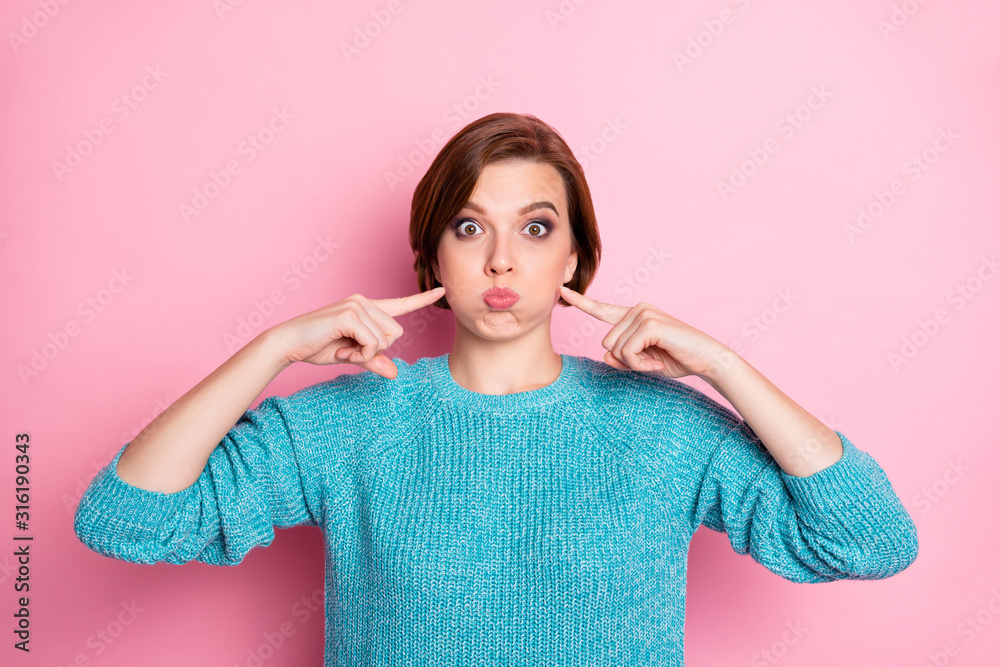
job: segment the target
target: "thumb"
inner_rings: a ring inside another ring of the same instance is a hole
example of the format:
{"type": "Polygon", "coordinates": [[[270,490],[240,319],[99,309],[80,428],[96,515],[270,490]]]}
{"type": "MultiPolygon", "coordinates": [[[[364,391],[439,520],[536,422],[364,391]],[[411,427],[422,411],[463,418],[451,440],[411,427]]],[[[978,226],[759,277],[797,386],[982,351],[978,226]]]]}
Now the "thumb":
{"type": "Polygon", "coordinates": [[[378,354],[372,360],[365,362],[352,362],[358,366],[391,380],[395,380],[398,374],[398,369],[390,359],[382,354],[378,354]]]}
{"type": "Polygon", "coordinates": [[[616,358],[614,356],[610,350],[605,352],[604,357],[606,363],[614,368],[621,370],[632,370],[627,365],[623,364],[616,358]]]}

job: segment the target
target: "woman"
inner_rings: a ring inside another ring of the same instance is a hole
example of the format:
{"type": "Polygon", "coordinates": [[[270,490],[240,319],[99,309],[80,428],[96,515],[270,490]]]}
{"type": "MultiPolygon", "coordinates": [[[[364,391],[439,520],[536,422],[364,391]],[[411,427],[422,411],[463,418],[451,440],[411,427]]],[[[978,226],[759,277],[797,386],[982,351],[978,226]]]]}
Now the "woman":
{"type": "Polygon", "coordinates": [[[914,525],[875,459],[807,413],[726,346],[647,303],[623,308],[584,297],[600,260],[600,240],[583,171],[558,133],[531,115],[493,114],[470,124],[444,146],[413,194],[410,235],[421,293],[373,301],[358,294],[266,330],[153,421],[99,473],[80,502],[75,525],[80,540],[99,553],[138,562],[238,564],[252,547],[271,544],[276,526],[317,525],[324,531],[326,550],[326,663],[359,665],[420,664],[683,664],[683,632],[688,545],[699,525],[726,532],[733,547],[790,581],[887,578],[910,565],[918,551],[914,525]],[[432,304],[453,310],[456,330],[452,353],[409,363],[382,355],[405,331],[393,318],[432,304]],[[554,353],[549,328],[555,303],[571,305],[610,325],[603,362],[554,353]],[[281,370],[294,362],[355,364],[371,373],[345,374],[285,398],[269,397],[253,411],[247,408],[281,370]],[[739,415],[673,378],[700,375],[735,407],[739,415]]]}

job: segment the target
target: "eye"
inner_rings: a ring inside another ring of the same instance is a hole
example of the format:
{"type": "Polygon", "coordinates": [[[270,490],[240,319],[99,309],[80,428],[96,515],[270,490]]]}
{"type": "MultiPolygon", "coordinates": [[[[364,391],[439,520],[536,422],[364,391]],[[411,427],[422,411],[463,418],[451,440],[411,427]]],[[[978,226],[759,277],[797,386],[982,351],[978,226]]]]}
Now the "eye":
{"type": "MultiPolygon", "coordinates": [[[[453,227],[457,236],[461,238],[469,237],[477,235],[477,230],[481,230],[478,224],[470,218],[467,218],[456,221],[453,227]]],[[[551,230],[551,224],[544,220],[535,220],[528,223],[524,228],[529,236],[537,238],[543,238],[549,235],[551,230]]]]}
{"type": "Polygon", "coordinates": [[[457,236],[462,237],[472,236],[475,235],[475,230],[479,228],[478,224],[470,219],[463,219],[456,222],[454,227],[457,236]]]}
{"type": "Polygon", "coordinates": [[[537,220],[529,223],[525,229],[527,230],[529,235],[536,237],[543,237],[548,235],[550,230],[550,224],[543,220],[537,220]]]}

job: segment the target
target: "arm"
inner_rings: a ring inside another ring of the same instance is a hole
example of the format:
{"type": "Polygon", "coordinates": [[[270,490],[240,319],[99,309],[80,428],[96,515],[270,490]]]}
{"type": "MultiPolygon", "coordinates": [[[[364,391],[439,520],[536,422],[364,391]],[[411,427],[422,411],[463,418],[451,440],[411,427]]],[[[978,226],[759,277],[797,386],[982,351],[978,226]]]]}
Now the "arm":
{"type": "Polygon", "coordinates": [[[390,378],[395,377],[396,367],[382,354],[404,331],[392,318],[429,305],[443,294],[443,287],[421,293],[396,299],[369,300],[359,295],[354,295],[266,330],[158,416],[135,437],[118,460],[117,473],[123,481],[140,488],[171,493],[190,487],[201,473],[213,449],[270,382],[285,368],[297,360],[317,364],[352,363],[390,378]]]}
{"type": "MultiPolygon", "coordinates": [[[[127,447],[120,450],[109,465],[98,472],[81,499],[74,520],[74,530],[83,544],[102,555],[138,563],[164,562],[178,564],[195,560],[214,565],[237,565],[253,547],[271,544],[277,528],[318,524],[322,514],[320,492],[324,461],[337,459],[331,447],[324,448],[324,436],[310,428],[322,406],[339,404],[343,381],[313,391],[305,390],[289,398],[268,397],[256,409],[247,411],[211,451],[204,466],[192,484],[176,492],[151,491],[129,484],[116,474],[116,467],[127,447]]],[[[325,423],[336,429],[335,415],[326,414],[325,423]]]]}
{"type": "Polygon", "coordinates": [[[774,573],[794,582],[815,583],[844,579],[882,579],[899,573],[914,561],[919,550],[915,526],[876,460],[837,432],[843,455],[836,463],[807,477],[795,477],[782,470],[746,421],[707,396],[689,388],[685,419],[663,425],[674,450],[669,459],[675,462],[691,530],[701,525],[726,534],[735,552],[748,555],[774,573]]]}
{"type": "Polygon", "coordinates": [[[837,462],[843,454],[842,444],[837,434],[799,406],[732,350],[708,335],[647,303],[628,308],[595,301],[564,286],[560,292],[572,305],[613,326],[602,343],[608,350],[604,360],[614,368],[656,373],[672,379],[692,375],[701,377],[729,401],[751,427],[784,471],[789,475],[807,477],[837,462]]]}
{"type": "Polygon", "coordinates": [[[269,397],[255,411],[246,409],[276,375],[295,360],[316,363],[352,363],[392,379],[397,367],[380,352],[390,346],[403,330],[391,317],[434,302],[442,293],[434,290],[401,299],[370,301],[358,294],[265,331],[160,415],[95,476],[77,507],[74,528],[80,540],[97,553],[135,562],[186,562],[194,559],[217,565],[236,565],[252,547],[271,543],[275,528],[304,524],[317,525],[321,477],[335,455],[329,446],[339,444],[337,393],[351,377],[303,390],[291,398],[269,397]]]}
{"type": "Polygon", "coordinates": [[[915,527],[884,471],[870,455],[858,449],[843,435],[829,428],[787,396],[733,350],[719,343],[712,356],[715,363],[698,375],[723,396],[742,417],[708,461],[699,498],[698,521],[713,529],[726,532],[736,552],[748,554],[777,574],[793,581],[816,582],[840,579],[878,579],[894,575],[909,566],[916,558],[919,546],[915,527]]]}
{"type": "Polygon", "coordinates": [[[840,436],[792,400],[739,355],[720,343],[712,357],[718,361],[699,375],[732,405],[749,425],[785,473],[798,477],[807,477],[826,468],[840,460],[843,450],[840,436]]]}
{"type": "MultiPolygon", "coordinates": [[[[873,458],[821,423],[777,389],[746,362],[716,340],[645,302],[629,308],[597,302],[564,287],[560,293],[573,305],[614,326],[603,341],[606,363],[618,369],[656,374],[671,379],[696,374],[711,384],[744,416],[743,420],[702,394],[692,410],[694,426],[667,438],[683,450],[678,459],[693,508],[692,529],[702,524],[727,533],[737,553],[750,553],[766,567],[794,581],[825,581],[837,578],[878,578],[892,575],[909,565],[917,555],[916,528],[885,475],[873,458]]],[[[678,428],[669,421],[669,414],[648,416],[665,429],[678,428]]]]}
{"type": "Polygon", "coordinates": [[[253,340],[159,415],[132,440],[118,459],[117,474],[126,483],[145,490],[173,493],[190,487],[200,476],[212,452],[245,411],[273,379],[290,364],[272,330],[268,330],[253,340]]]}
{"type": "Polygon", "coordinates": [[[904,570],[915,559],[918,547],[914,525],[878,462],[837,432],[843,450],[840,461],[808,477],[794,477],[782,470],[746,421],[730,408],[691,387],[671,379],[641,375],[629,381],[637,396],[629,402],[629,422],[636,427],[635,440],[651,443],[650,469],[659,471],[665,506],[680,517],[691,535],[702,525],[726,535],[735,553],[747,554],[771,571],[793,582],[815,583],[844,579],[883,579],[904,570]]]}

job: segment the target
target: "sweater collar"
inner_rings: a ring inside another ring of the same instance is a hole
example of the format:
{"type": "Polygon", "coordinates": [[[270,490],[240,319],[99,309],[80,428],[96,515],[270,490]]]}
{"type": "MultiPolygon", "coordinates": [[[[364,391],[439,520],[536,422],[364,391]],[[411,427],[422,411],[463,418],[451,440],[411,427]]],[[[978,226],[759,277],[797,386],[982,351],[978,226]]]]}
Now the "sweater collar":
{"type": "Polygon", "coordinates": [[[451,375],[449,364],[450,353],[428,359],[428,371],[438,400],[473,410],[500,411],[518,411],[542,406],[572,397],[574,391],[579,385],[578,381],[581,372],[579,359],[573,355],[561,354],[562,366],[560,373],[554,382],[544,387],[532,390],[502,395],[483,394],[465,388],[458,384],[451,375]]]}

